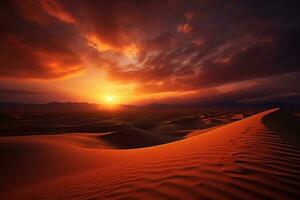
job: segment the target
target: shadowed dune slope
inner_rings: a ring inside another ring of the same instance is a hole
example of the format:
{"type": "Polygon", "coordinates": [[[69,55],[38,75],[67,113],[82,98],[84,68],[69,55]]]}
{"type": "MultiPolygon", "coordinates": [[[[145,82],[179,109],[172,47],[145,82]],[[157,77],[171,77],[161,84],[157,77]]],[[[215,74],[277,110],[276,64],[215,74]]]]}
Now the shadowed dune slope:
{"type": "Polygon", "coordinates": [[[267,115],[262,118],[262,121],[264,125],[275,133],[279,135],[286,140],[292,144],[300,148],[300,118],[297,116],[282,110],[278,110],[274,112],[267,115]]]}
{"type": "Polygon", "coordinates": [[[153,146],[161,144],[168,143],[173,141],[178,140],[178,138],[167,136],[155,134],[152,134],[147,131],[137,130],[129,129],[131,130],[123,130],[110,133],[99,137],[99,139],[104,141],[117,148],[122,149],[128,149],[146,147],[153,146]]]}
{"type": "Polygon", "coordinates": [[[111,166],[114,159],[107,153],[103,154],[102,151],[93,151],[91,148],[111,149],[112,147],[105,143],[95,138],[96,136],[92,135],[76,134],[67,134],[69,135],[36,136],[0,137],[0,158],[1,162],[0,169],[0,193],[13,189],[22,187],[41,181],[50,180],[57,177],[89,170],[94,168],[100,164],[104,166],[108,165],[111,166]],[[101,157],[101,159],[91,159],[94,157],[101,157]]]}
{"type": "MultiPolygon", "coordinates": [[[[39,146],[24,158],[27,163],[41,161],[49,165],[41,171],[37,166],[31,170],[29,163],[26,173],[35,176],[40,173],[52,173],[52,179],[40,177],[38,181],[17,186],[5,179],[0,179],[1,185],[12,184],[9,191],[1,191],[0,199],[145,199],[288,199],[300,199],[300,150],[279,135],[284,134],[284,130],[280,128],[281,134],[265,125],[265,119],[268,115],[273,121],[273,114],[279,112],[274,109],[244,119],[187,139],[157,146],[137,149],[131,149],[125,150],[88,148],[74,144],[65,144],[49,143],[49,139],[42,143],[38,142],[39,146]],[[59,153],[57,162],[52,158],[47,161],[47,157],[54,153],[59,153]],[[42,149],[44,151],[38,151],[46,142],[49,146],[42,149]],[[32,154],[41,154],[35,161],[32,154]],[[53,152],[54,146],[59,147],[59,152],[53,152]],[[61,159],[60,155],[69,155],[61,159]],[[70,172],[64,174],[64,170],[70,172]]],[[[18,146],[25,155],[29,147],[19,146],[24,143],[21,138],[16,144],[15,137],[10,137],[5,145],[15,148],[18,146]]],[[[0,159],[5,163],[12,163],[13,158],[9,156],[0,159]]],[[[13,176],[15,170],[5,172],[13,176]]],[[[19,182],[24,178],[19,175],[19,182]]],[[[32,146],[36,141],[30,140],[32,146]]],[[[281,114],[276,120],[280,120],[281,114]]]]}

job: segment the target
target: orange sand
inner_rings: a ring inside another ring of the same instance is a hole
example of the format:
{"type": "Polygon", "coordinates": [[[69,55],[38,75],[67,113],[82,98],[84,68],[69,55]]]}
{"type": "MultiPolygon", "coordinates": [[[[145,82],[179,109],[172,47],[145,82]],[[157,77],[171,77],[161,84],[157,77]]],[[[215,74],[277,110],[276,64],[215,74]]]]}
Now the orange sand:
{"type": "Polygon", "coordinates": [[[272,121],[274,117],[278,120],[285,120],[286,115],[279,110],[273,109],[244,119],[183,140],[162,145],[144,148],[122,150],[110,145],[95,134],[67,134],[52,136],[32,136],[4,137],[0,138],[0,154],[1,158],[0,177],[0,199],[123,199],[252,199],[300,199],[300,150],[296,143],[291,144],[288,138],[293,138],[296,132],[288,131],[289,137],[282,137],[287,127],[295,128],[295,124],[290,125],[288,121],[280,127],[272,127],[272,121]]]}

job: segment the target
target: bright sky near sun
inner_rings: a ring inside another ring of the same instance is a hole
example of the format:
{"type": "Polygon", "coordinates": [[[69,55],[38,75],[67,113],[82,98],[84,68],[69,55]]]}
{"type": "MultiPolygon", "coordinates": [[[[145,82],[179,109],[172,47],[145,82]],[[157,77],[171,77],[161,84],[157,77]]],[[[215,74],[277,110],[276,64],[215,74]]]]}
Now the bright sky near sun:
{"type": "Polygon", "coordinates": [[[284,1],[271,4],[266,1],[260,1],[259,6],[253,1],[190,1],[183,0],[173,1],[105,1],[72,1],[44,0],[42,1],[4,1],[1,5],[1,15],[4,20],[0,20],[0,95],[0,100],[8,102],[29,102],[40,103],[52,101],[84,101],[108,105],[119,104],[178,103],[211,101],[246,101],[258,99],[267,99],[272,96],[281,97],[294,96],[296,100],[300,92],[298,85],[300,75],[299,48],[300,23],[297,17],[298,7],[284,1]]]}

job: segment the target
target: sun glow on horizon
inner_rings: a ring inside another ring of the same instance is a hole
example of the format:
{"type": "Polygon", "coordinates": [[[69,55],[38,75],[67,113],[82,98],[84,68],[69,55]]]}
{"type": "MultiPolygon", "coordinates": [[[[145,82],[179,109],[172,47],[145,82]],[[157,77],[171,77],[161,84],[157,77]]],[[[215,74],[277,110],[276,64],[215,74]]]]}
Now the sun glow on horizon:
{"type": "Polygon", "coordinates": [[[103,108],[110,109],[116,109],[118,107],[118,103],[117,99],[115,95],[107,94],[109,95],[104,95],[102,98],[102,103],[101,103],[103,107],[103,108]]]}
{"type": "Polygon", "coordinates": [[[105,95],[104,98],[106,104],[115,104],[116,103],[116,99],[115,96],[111,95],[105,95]]]}

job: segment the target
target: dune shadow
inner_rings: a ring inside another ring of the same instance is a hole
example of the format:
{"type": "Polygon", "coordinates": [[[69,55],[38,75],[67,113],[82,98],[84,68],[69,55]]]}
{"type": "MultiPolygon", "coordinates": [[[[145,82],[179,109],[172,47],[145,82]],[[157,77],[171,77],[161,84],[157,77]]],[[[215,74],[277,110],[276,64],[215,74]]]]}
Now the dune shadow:
{"type": "Polygon", "coordinates": [[[288,142],[293,145],[299,148],[300,148],[300,118],[292,114],[281,109],[278,110],[273,112],[267,115],[262,118],[262,123],[269,129],[280,136],[288,142]]]}
{"type": "Polygon", "coordinates": [[[106,134],[98,138],[102,140],[113,146],[120,149],[127,149],[140,148],[154,146],[169,143],[178,140],[178,138],[162,136],[136,130],[119,130],[121,131],[116,131],[109,134],[106,134]]]}

